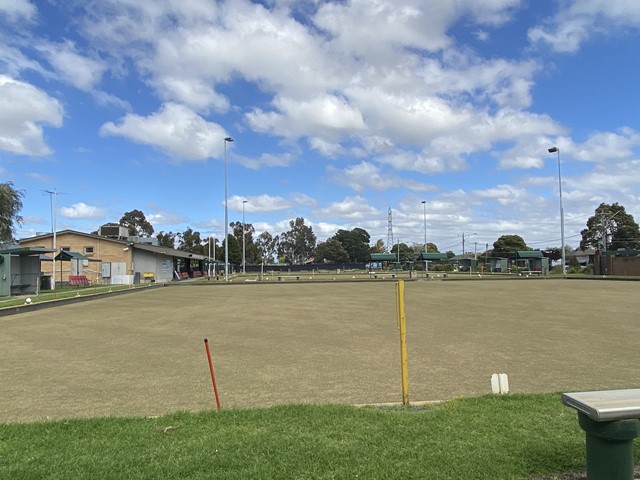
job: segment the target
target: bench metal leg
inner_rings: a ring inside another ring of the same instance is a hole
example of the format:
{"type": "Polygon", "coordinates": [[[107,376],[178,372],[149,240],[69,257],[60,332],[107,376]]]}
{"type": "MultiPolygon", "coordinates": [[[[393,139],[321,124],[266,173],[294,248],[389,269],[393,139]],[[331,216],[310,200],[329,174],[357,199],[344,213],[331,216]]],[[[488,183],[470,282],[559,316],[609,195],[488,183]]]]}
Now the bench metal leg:
{"type": "Polygon", "coordinates": [[[578,412],[579,424],[586,434],[587,480],[633,480],[634,476],[633,439],[640,435],[640,424],[638,420],[622,420],[606,422],[596,422],[581,412],[578,412]]]}

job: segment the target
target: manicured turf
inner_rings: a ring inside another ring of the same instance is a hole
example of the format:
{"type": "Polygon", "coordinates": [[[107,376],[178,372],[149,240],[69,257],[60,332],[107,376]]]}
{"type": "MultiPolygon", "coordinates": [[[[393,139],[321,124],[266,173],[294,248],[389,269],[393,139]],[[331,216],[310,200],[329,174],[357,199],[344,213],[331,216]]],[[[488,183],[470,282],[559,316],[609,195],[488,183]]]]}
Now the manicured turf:
{"type": "MultiPolygon", "coordinates": [[[[402,399],[394,282],[300,284],[296,283],[209,285],[149,288],[137,293],[0,318],[0,379],[0,422],[36,421],[41,419],[114,415],[159,415],[180,410],[199,411],[215,405],[202,338],[210,338],[223,407],[255,407],[292,403],[335,403],[350,404],[398,402],[402,399]]],[[[411,401],[439,400],[489,393],[491,373],[508,373],[513,393],[550,392],[640,387],[640,349],[636,348],[640,327],[637,317],[637,282],[624,282],[521,279],[516,281],[418,282],[406,284],[410,393],[411,401]]]]}
{"type": "Polygon", "coordinates": [[[61,479],[210,479],[378,479],[527,479],[551,472],[584,470],[584,436],[578,426],[575,412],[561,404],[558,394],[520,396],[471,398],[428,407],[405,410],[360,409],[346,406],[287,406],[250,410],[224,410],[216,414],[209,412],[196,414],[178,413],[156,418],[72,420],[45,423],[0,425],[0,477],[14,480],[61,479]]]}

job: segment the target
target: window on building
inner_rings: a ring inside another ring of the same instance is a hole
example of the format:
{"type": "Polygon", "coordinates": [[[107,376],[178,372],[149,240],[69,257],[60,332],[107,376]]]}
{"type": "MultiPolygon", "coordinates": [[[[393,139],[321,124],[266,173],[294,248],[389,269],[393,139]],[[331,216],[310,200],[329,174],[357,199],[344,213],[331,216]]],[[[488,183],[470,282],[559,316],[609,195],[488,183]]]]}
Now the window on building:
{"type": "Polygon", "coordinates": [[[71,247],[67,246],[63,246],[59,249],[62,251],[69,252],[71,251],[71,247]]]}
{"type": "Polygon", "coordinates": [[[94,247],[92,246],[85,246],[84,249],[84,254],[93,254],[94,252],[94,247]]]}

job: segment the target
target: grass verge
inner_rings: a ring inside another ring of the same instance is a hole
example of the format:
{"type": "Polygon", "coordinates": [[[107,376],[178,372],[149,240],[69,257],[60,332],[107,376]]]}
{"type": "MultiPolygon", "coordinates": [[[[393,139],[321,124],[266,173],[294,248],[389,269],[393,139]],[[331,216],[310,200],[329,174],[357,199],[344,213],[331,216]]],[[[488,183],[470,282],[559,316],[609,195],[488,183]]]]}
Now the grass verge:
{"type": "Polygon", "coordinates": [[[551,473],[584,470],[584,435],[578,426],[575,412],[562,405],[558,394],[489,396],[456,400],[426,407],[395,408],[301,405],[245,410],[223,410],[219,412],[179,413],[153,418],[111,418],[0,425],[0,478],[23,479],[206,479],[388,479],[526,479],[551,473]]]}

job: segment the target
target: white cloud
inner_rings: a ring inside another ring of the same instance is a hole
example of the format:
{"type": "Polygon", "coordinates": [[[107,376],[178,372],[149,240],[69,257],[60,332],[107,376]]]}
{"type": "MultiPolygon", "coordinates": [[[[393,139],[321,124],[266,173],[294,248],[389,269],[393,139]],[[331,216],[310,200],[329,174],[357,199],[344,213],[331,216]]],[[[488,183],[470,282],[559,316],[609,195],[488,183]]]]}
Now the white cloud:
{"type": "Polygon", "coordinates": [[[377,209],[369,205],[368,199],[358,196],[353,197],[347,197],[341,201],[332,203],[327,207],[321,209],[321,213],[326,217],[352,220],[359,220],[371,217],[377,215],[381,215],[381,212],[377,209]]]}
{"type": "Polygon", "coordinates": [[[60,207],[60,214],[64,217],[75,219],[98,219],[103,217],[107,214],[106,209],[88,205],[82,202],[74,204],[70,207],[60,207]]]}
{"type": "Polygon", "coordinates": [[[605,132],[598,132],[593,134],[582,144],[568,150],[568,153],[577,160],[596,162],[629,158],[634,154],[634,147],[640,146],[640,134],[629,128],[621,129],[621,133],[605,132]]]}
{"type": "Polygon", "coordinates": [[[335,167],[329,167],[328,170],[335,182],[348,186],[358,193],[367,190],[389,190],[395,188],[405,188],[414,191],[424,191],[435,190],[432,185],[421,183],[413,180],[405,179],[381,170],[377,165],[364,161],[360,163],[343,169],[338,169],[335,167]]]}
{"type": "Polygon", "coordinates": [[[348,103],[345,98],[340,98],[334,95],[325,95],[302,101],[297,101],[291,98],[277,96],[273,105],[282,113],[268,112],[257,109],[247,115],[248,123],[254,130],[269,133],[274,133],[286,137],[296,137],[323,133],[328,137],[338,140],[341,136],[364,129],[364,121],[360,112],[348,103]]]}
{"type": "Polygon", "coordinates": [[[2,114],[0,118],[0,150],[8,151],[15,154],[41,156],[50,154],[51,150],[44,140],[42,125],[50,125],[54,127],[61,127],[63,119],[63,109],[59,101],[33,85],[20,81],[4,75],[0,75],[0,110],[2,114]]]}
{"type": "Polygon", "coordinates": [[[58,76],[65,82],[81,90],[90,91],[96,87],[100,82],[102,76],[107,68],[106,64],[101,60],[85,56],[79,53],[75,45],[69,41],[59,44],[42,44],[38,47],[45,55],[58,76]]]}
{"type": "Polygon", "coordinates": [[[114,135],[126,137],[135,142],[150,145],[163,151],[177,160],[205,160],[210,157],[222,157],[224,148],[223,139],[228,135],[220,125],[206,121],[187,107],[172,103],[164,104],[160,111],[145,117],[134,114],[128,114],[117,124],[110,122],[105,123],[100,130],[101,135],[114,135]]]}
{"type": "Polygon", "coordinates": [[[246,196],[246,197],[234,195],[228,199],[228,204],[230,208],[236,211],[242,211],[242,204],[243,200],[247,200],[248,202],[245,206],[245,211],[256,212],[270,212],[288,209],[296,203],[292,200],[288,200],[279,196],[271,196],[267,194],[255,196],[246,196]]]}
{"type": "Polygon", "coordinates": [[[3,15],[11,21],[33,20],[37,13],[36,7],[28,0],[0,0],[0,15],[3,15]]]}
{"type": "Polygon", "coordinates": [[[520,203],[529,196],[527,190],[520,188],[516,188],[510,185],[498,185],[496,187],[484,190],[477,190],[472,193],[482,198],[491,199],[503,205],[508,205],[520,203]]]}
{"type": "Polygon", "coordinates": [[[174,212],[166,211],[158,211],[146,215],[147,221],[153,225],[156,233],[163,229],[158,229],[157,226],[165,225],[166,226],[170,226],[183,223],[185,222],[185,218],[179,214],[174,212]]]}
{"type": "Polygon", "coordinates": [[[289,153],[278,154],[264,153],[258,157],[254,158],[238,155],[234,155],[234,162],[253,170],[259,170],[264,168],[285,167],[292,165],[295,161],[295,156],[289,153]]]}
{"type": "Polygon", "coordinates": [[[608,34],[615,31],[622,27],[640,29],[640,3],[635,0],[571,0],[564,3],[562,8],[542,25],[531,28],[528,33],[529,39],[532,43],[543,43],[548,45],[557,52],[568,53],[574,53],[579,50],[582,44],[595,34],[608,34]]]}

